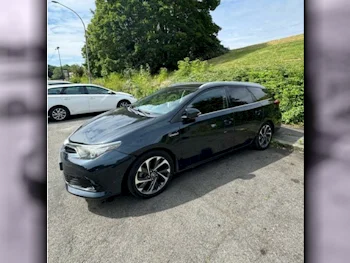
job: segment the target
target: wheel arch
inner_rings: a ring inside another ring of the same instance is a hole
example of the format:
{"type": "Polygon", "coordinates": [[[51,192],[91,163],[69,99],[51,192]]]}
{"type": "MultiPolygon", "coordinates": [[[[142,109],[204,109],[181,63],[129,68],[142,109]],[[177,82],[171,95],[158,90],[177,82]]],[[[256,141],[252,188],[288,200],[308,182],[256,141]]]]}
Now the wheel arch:
{"type": "Polygon", "coordinates": [[[124,101],[129,102],[127,103],[131,104],[131,101],[125,98],[120,98],[122,99],[118,100],[117,105],[117,107],[120,107],[120,103],[124,101]]]}
{"type": "Polygon", "coordinates": [[[258,131],[258,133],[260,129],[265,123],[269,123],[270,124],[272,128],[272,132],[274,133],[275,132],[275,128],[274,121],[272,119],[268,118],[267,118],[262,121],[258,131]]]}

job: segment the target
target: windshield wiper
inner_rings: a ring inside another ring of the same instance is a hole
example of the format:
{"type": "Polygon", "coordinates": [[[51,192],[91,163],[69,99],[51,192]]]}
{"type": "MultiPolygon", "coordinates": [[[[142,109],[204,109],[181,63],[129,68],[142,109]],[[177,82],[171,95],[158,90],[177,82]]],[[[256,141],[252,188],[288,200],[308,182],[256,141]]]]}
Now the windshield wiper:
{"type": "Polygon", "coordinates": [[[135,112],[138,112],[144,115],[144,116],[148,115],[149,117],[150,113],[143,111],[138,108],[137,108],[130,106],[129,108],[135,112]]]}

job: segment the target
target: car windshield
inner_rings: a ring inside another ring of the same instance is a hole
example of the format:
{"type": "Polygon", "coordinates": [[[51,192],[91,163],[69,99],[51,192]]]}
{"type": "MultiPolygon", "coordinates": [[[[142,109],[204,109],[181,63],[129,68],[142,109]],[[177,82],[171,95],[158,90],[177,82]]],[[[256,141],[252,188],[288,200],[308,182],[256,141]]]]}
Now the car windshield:
{"type": "Polygon", "coordinates": [[[178,87],[172,88],[164,89],[144,98],[133,104],[132,108],[140,112],[145,114],[149,114],[162,115],[167,113],[174,109],[179,105],[191,94],[198,89],[195,87],[178,87]]]}

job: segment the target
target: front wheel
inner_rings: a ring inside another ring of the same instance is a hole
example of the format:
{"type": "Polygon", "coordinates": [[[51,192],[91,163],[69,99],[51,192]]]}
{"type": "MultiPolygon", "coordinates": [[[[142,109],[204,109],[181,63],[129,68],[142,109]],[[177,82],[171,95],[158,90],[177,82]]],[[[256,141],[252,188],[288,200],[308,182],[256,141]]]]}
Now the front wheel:
{"type": "Polygon", "coordinates": [[[128,107],[131,103],[127,100],[122,100],[118,103],[117,108],[124,107],[128,107]]]}
{"type": "Polygon", "coordinates": [[[165,190],[171,179],[174,171],[174,165],[171,157],[166,152],[162,151],[152,151],[140,157],[133,165],[128,175],[128,188],[131,193],[135,196],[141,198],[150,198],[155,196],[159,194],[165,190]]]}
{"type": "Polygon", "coordinates": [[[271,142],[273,133],[273,129],[271,124],[269,123],[264,123],[260,129],[255,139],[255,148],[259,150],[263,150],[267,149],[271,142]]]}

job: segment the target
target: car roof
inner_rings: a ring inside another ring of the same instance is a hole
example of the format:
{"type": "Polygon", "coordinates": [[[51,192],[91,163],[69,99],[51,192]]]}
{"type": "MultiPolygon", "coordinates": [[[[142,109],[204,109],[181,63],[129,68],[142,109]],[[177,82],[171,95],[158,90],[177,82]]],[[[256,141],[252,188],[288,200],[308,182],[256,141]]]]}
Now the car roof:
{"type": "Polygon", "coordinates": [[[176,83],[168,87],[184,87],[189,86],[194,87],[198,87],[198,89],[205,89],[218,86],[231,85],[236,86],[240,86],[244,85],[245,86],[254,87],[258,88],[265,89],[265,87],[257,83],[248,82],[232,81],[216,81],[214,82],[190,82],[176,83]]]}
{"type": "Polygon", "coordinates": [[[46,82],[51,83],[67,83],[68,84],[72,82],[61,80],[49,80],[46,82]]]}
{"type": "Polygon", "coordinates": [[[68,84],[63,84],[53,85],[47,86],[48,89],[53,88],[57,88],[62,87],[60,88],[69,87],[84,86],[88,85],[89,86],[94,86],[103,88],[107,89],[107,88],[97,85],[93,84],[79,83],[72,83],[68,84]]]}

